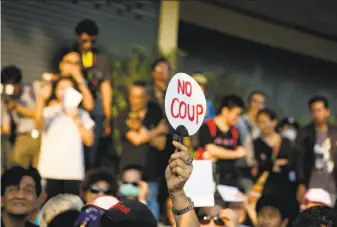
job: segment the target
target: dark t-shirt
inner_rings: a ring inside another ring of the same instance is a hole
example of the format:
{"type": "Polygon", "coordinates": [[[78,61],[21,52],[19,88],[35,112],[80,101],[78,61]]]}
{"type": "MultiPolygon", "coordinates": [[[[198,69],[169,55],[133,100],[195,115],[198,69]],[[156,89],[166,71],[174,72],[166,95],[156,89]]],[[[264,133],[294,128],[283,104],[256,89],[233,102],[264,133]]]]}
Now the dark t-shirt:
{"type": "Polygon", "coordinates": [[[273,150],[273,148],[266,144],[262,138],[257,138],[259,139],[254,140],[254,148],[255,158],[259,167],[259,175],[266,171],[270,172],[268,178],[265,184],[263,194],[281,194],[289,191],[290,185],[291,183],[289,179],[289,170],[288,165],[281,167],[281,173],[276,173],[272,171],[275,159],[288,159],[291,149],[291,142],[288,138],[283,138],[277,155],[273,150]]]}
{"type": "MultiPolygon", "coordinates": [[[[160,157],[160,151],[148,144],[143,144],[139,146],[134,145],[127,139],[125,135],[129,130],[126,124],[126,121],[128,117],[129,111],[126,111],[120,115],[118,122],[120,124],[121,136],[123,147],[121,158],[120,167],[122,169],[126,166],[132,164],[136,164],[140,165],[144,167],[147,180],[153,180],[157,179],[159,170],[159,165],[158,165],[160,157]]],[[[146,129],[150,130],[156,127],[161,120],[163,119],[163,115],[160,107],[154,102],[150,102],[148,105],[148,109],[146,114],[142,122],[142,124],[146,129]]]]}
{"type": "MultiPolygon", "coordinates": [[[[213,138],[211,134],[209,128],[207,124],[203,124],[200,129],[199,134],[199,141],[200,147],[204,148],[208,144],[214,144],[223,148],[234,151],[237,147],[241,145],[240,139],[238,133],[236,136],[235,133],[239,131],[234,127],[226,132],[221,131],[216,125],[216,132],[213,138]]],[[[234,184],[232,180],[228,179],[228,175],[232,175],[234,177],[237,173],[235,166],[236,160],[218,160],[216,163],[217,171],[219,174],[220,180],[219,178],[221,184],[225,184],[230,185],[234,184]]]]}

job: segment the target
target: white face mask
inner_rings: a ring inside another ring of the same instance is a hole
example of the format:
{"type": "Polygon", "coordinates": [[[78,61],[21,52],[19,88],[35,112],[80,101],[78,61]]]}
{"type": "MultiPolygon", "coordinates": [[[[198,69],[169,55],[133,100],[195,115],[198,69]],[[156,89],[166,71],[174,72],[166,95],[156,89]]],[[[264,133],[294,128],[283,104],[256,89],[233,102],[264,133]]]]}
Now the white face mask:
{"type": "Polygon", "coordinates": [[[284,138],[288,138],[289,140],[294,141],[296,139],[297,133],[295,130],[291,129],[287,129],[283,131],[282,135],[284,138]]]}

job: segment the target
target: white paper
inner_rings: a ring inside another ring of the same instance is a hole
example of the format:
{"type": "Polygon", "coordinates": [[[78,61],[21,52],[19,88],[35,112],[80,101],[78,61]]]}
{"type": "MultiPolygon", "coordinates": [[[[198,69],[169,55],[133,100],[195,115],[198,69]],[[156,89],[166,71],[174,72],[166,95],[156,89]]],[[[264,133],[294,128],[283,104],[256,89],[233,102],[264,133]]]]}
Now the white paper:
{"type": "Polygon", "coordinates": [[[74,108],[78,107],[78,106],[81,102],[83,97],[82,94],[73,88],[69,87],[64,91],[63,102],[65,108],[68,109],[74,108]]]}
{"type": "Polygon", "coordinates": [[[179,125],[185,126],[190,136],[194,134],[198,131],[202,124],[207,110],[205,96],[200,86],[192,77],[185,73],[177,73],[171,79],[167,88],[165,96],[165,109],[166,115],[171,126],[176,130],[179,125]]]}
{"type": "Polygon", "coordinates": [[[225,202],[244,202],[244,199],[237,195],[240,193],[240,192],[238,188],[230,186],[223,185],[219,185],[218,184],[217,189],[220,195],[225,202]]]}
{"type": "Polygon", "coordinates": [[[212,164],[211,160],[194,160],[193,163],[193,171],[189,179],[186,183],[184,189],[186,195],[192,199],[194,203],[195,207],[210,207],[214,206],[214,189],[212,168],[212,164]]]}

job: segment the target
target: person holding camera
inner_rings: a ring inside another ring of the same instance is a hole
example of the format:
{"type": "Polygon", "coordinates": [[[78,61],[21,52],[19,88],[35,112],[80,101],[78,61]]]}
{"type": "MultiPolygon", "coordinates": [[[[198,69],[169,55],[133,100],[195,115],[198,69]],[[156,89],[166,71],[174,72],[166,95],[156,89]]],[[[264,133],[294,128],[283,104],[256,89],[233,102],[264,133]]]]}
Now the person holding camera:
{"type": "Polygon", "coordinates": [[[40,147],[40,135],[36,127],[33,119],[35,115],[36,107],[36,101],[38,85],[39,82],[34,82],[31,84],[24,84],[21,70],[15,66],[5,66],[1,72],[1,98],[2,106],[4,107],[1,125],[2,132],[9,134],[11,130],[11,119],[13,120],[16,126],[16,137],[12,157],[13,164],[18,164],[26,168],[30,166],[36,167],[38,162],[40,147]]]}

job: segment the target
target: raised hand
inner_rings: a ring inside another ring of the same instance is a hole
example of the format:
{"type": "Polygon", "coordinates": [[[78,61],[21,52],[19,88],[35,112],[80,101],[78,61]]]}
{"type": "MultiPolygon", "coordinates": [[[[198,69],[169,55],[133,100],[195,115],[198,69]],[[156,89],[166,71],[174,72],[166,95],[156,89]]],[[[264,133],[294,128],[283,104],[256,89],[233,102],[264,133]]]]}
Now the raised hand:
{"type": "Polygon", "coordinates": [[[165,176],[169,193],[174,193],[178,192],[183,191],[183,188],[186,182],[189,178],[192,172],[193,167],[192,166],[192,162],[193,160],[188,151],[188,150],[189,149],[179,142],[173,141],[173,145],[174,145],[176,149],[174,154],[172,154],[169,161],[169,165],[167,167],[165,172],[165,176]]]}

